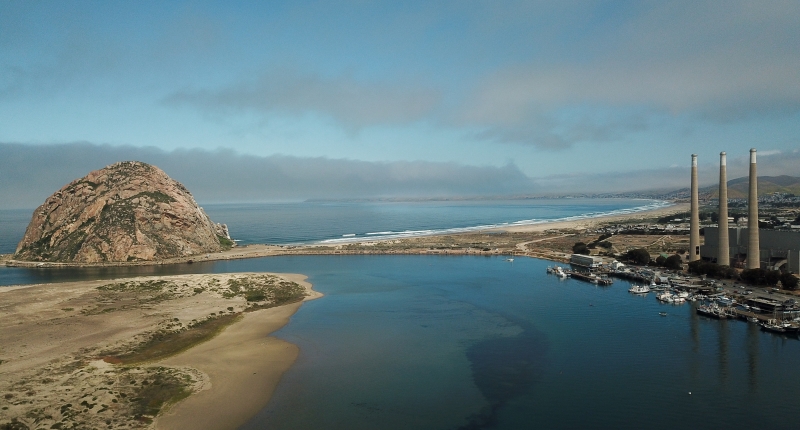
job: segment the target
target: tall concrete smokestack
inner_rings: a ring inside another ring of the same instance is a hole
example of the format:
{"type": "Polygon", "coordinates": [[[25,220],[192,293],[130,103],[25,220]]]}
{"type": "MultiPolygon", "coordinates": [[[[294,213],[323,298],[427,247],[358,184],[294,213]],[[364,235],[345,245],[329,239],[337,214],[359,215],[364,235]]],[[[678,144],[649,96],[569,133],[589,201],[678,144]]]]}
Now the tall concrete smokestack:
{"type": "Polygon", "coordinates": [[[690,209],[691,213],[690,224],[690,232],[689,261],[695,261],[700,259],[700,254],[699,250],[700,246],[699,239],[699,209],[697,163],[697,155],[692,153],[691,184],[691,198],[690,209]]]}
{"type": "Polygon", "coordinates": [[[727,185],[726,160],[726,153],[721,151],[720,156],[719,196],[719,207],[718,238],[718,251],[717,264],[722,265],[730,265],[729,249],[728,218],[727,185]]]}
{"type": "Polygon", "coordinates": [[[758,204],[756,154],[756,150],[754,147],[750,152],[749,186],[748,207],[748,240],[747,269],[760,268],[760,261],[758,211],[758,204]]]}

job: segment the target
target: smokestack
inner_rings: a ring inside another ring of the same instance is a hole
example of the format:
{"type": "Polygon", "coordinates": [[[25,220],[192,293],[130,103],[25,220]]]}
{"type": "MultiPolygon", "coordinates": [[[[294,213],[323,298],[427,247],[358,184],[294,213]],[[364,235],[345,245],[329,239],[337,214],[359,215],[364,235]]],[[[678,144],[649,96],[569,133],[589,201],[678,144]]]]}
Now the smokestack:
{"type": "Polygon", "coordinates": [[[721,151],[720,156],[719,196],[718,249],[717,265],[730,265],[729,248],[728,219],[727,184],[726,161],[726,153],[721,151]]]}
{"type": "Polygon", "coordinates": [[[697,164],[697,155],[692,153],[691,184],[691,198],[690,209],[691,213],[690,224],[690,232],[689,261],[695,261],[700,259],[700,254],[699,250],[700,246],[699,239],[699,210],[698,187],[697,164]]]}
{"type": "Polygon", "coordinates": [[[756,148],[750,150],[749,190],[748,203],[748,243],[747,266],[748,269],[760,268],[760,254],[758,214],[758,205],[756,155],[756,148]]]}

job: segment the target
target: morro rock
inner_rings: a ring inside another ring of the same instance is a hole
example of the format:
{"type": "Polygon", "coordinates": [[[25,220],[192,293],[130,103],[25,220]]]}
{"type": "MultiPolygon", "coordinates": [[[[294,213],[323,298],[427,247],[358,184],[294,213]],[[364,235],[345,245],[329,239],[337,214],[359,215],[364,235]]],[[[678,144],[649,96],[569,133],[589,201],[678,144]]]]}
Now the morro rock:
{"type": "Polygon", "coordinates": [[[128,161],[114,164],[93,172],[65,186],[47,199],[35,212],[23,238],[16,250],[15,258],[21,260],[83,263],[147,261],[220,251],[233,245],[225,225],[213,223],[184,186],[171,178],[157,167],[140,162],[128,161]]]}

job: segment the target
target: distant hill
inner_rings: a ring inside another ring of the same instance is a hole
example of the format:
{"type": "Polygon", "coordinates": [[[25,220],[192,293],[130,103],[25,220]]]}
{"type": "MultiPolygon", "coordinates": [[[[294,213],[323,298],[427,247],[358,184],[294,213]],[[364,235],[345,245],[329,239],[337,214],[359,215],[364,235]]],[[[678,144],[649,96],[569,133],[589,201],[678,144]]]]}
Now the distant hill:
{"type": "MultiPolygon", "coordinates": [[[[760,196],[775,193],[790,193],[796,195],[800,195],[800,177],[796,177],[785,175],[779,176],[758,176],[758,191],[760,196]]],[[[742,199],[748,197],[749,189],[749,177],[742,177],[728,181],[728,199],[742,199]]],[[[718,185],[713,185],[699,190],[701,195],[707,194],[708,198],[718,198],[718,185]]]]}
{"type": "MultiPolygon", "coordinates": [[[[758,176],[758,183],[759,196],[763,196],[772,193],[789,193],[800,197],[800,177],[783,175],[781,176],[758,176]]],[[[658,190],[616,193],[592,194],[580,195],[586,197],[645,198],[671,200],[682,200],[689,199],[690,195],[689,187],[673,190],[658,190]]],[[[749,177],[742,177],[728,181],[728,199],[746,199],[749,191],[749,177]]],[[[698,191],[701,200],[718,198],[718,184],[702,187],[698,191]]]]}

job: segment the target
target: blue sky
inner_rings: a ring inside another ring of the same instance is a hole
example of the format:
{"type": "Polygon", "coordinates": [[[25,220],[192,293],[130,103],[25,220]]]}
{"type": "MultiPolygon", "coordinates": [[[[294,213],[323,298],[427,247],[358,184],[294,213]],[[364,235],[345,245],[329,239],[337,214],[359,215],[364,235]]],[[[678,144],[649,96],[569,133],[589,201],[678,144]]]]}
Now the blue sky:
{"type": "MultiPolygon", "coordinates": [[[[800,4],[796,1],[623,1],[285,2],[75,2],[0,2],[0,143],[28,148],[28,161],[65,145],[98,145],[104,153],[160,150],[163,157],[177,156],[175,151],[225,152],[264,161],[287,156],[303,165],[335,164],[347,160],[361,166],[427,166],[416,171],[447,166],[498,172],[498,178],[515,169],[528,180],[518,191],[592,191],[605,181],[608,191],[669,186],[685,182],[691,153],[699,153],[701,165],[712,173],[720,151],[727,151],[733,166],[755,146],[764,156],[759,168],[772,174],[795,174],[800,143],[800,4]]],[[[65,168],[65,177],[86,174],[65,168]]],[[[97,158],[98,169],[108,160],[97,158]]]]}

